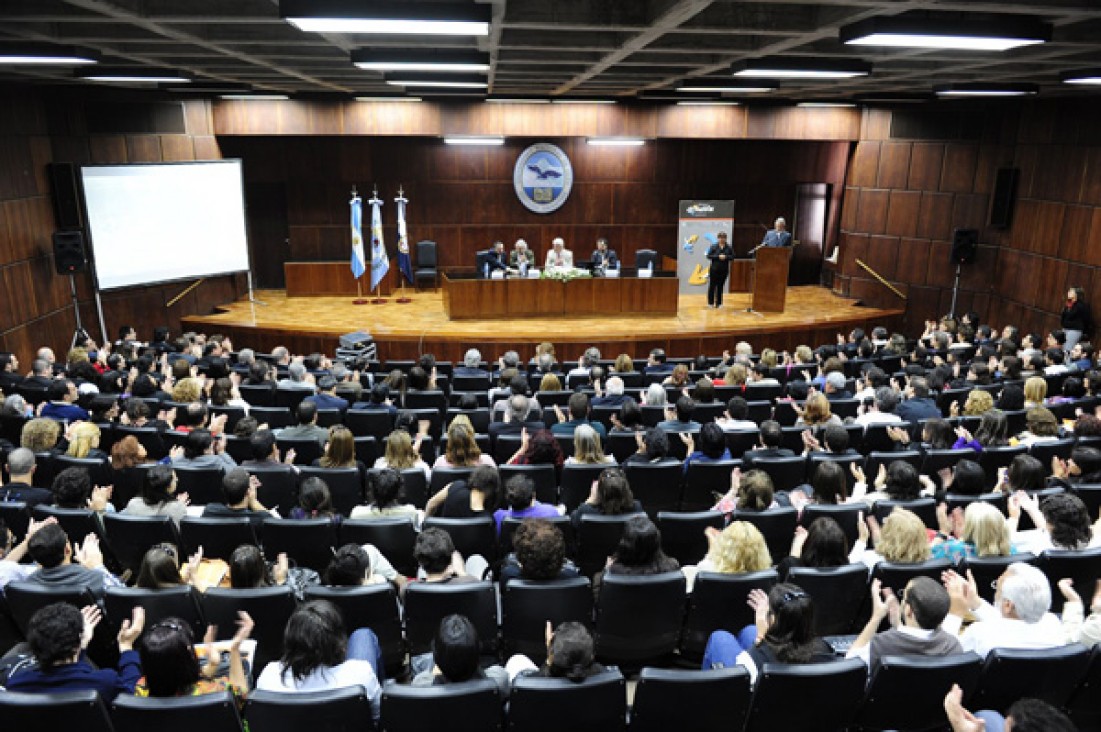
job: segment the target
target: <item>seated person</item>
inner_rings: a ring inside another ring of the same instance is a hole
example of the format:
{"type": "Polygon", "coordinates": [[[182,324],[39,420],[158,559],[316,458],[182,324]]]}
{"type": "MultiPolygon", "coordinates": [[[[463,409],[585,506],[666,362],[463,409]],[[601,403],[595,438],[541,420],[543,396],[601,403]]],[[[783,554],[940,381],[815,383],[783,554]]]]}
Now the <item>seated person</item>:
{"type": "Polygon", "coordinates": [[[54,603],[35,611],[28,624],[27,639],[36,664],[14,670],[6,684],[7,691],[30,693],[51,693],[92,690],[98,692],[105,702],[110,703],[120,694],[133,694],[142,673],[139,656],[132,648],[144,628],[145,611],[139,606],[134,608],[132,618],[123,621],[117,637],[119,654],[118,670],[96,668],[86,657],[85,650],[93,638],[94,630],[103,617],[100,609],[92,605],[79,609],[67,603],[54,603]]]}
{"type": "Polygon", "coordinates": [[[564,241],[561,237],[555,237],[552,242],[552,247],[547,253],[545,268],[564,268],[568,269],[574,266],[573,252],[565,248],[564,241]]]}
{"type": "Polygon", "coordinates": [[[464,615],[452,614],[442,618],[432,645],[432,652],[413,656],[409,662],[414,676],[410,685],[420,687],[457,683],[482,678],[490,678],[498,685],[502,700],[507,699],[509,690],[509,677],[504,668],[496,664],[482,670],[479,665],[480,646],[477,630],[472,622],[464,615]]]}
{"type": "Polygon", "coordinates": [[[445,486],[427,501],[425,511],[427,516],[437,515],[449,518],[474,518],[484,516],[492,516],[497,507],[497,502],[500,485],[500,478],[496,467],[478,466],[467,480],[457,480],[445,486]]]}
{"type": "Polygon", "coordinates": [[[400,592],[407,583],[406,578],[400,575],[382,553],[372,544],[359,545],[350,543],[338,548],[324,573],[325,584],[331,586],[358,586],[391,582],[400,592]]]}
{"type": "Polygon", "coordinates": [[[940,627],[949,611],[950,599],[944,587],[931,578],[918,576],[909,581],[899,600],[890,589],[883,589],[879,579],[873,581],[871,589],[872,617],[846,654],[847,659],[857,657],[864,661],[871,671],[877,667],[881,658],[890,655],[903,655],[942,656],[963,653],[958,638],[940,627]],[[892,628],[881,633],[876,633],[883,620],[889,618],[892,628]]]}
{"type": "Polygon", "coordinates": [[[579,391],[571,395],[568,401],[569,420],[564,419],[565,416],[558,405],[552,406],[559,421],[550,428],[554,435],[573,436],[577,426],[584,424],[591,426],[602,439],[606,438],[606,429],[602,423],[591,421],[589,417],[590,403],[588,395],[579,391]]]}
{"type": "Polygon", "coordinates": [[[21,542],[15,544],[15,536],[0,517],[0,592],[9,582],[25,580],[37,570],[36,564],[21,563],[27,552],[30,538],[46,523],[56,523],[56,517],[52,517],[40,522],[30,520],[26,535],[21,542]]]}
{"type": "Polygon", "coordinates": [[[538,667],[526,656],[518,654],[510,658],[506,666],[509,678],[513,679],[521,675],[531,675],[549,678],[565,678],[575,683],[580,683],[591,676],[604,672],[605,668],[595,660],[594,642],[591,634],[584,624],[576,622],[563,622],[552,632],[549,620],[547,626],[547,658],[543,667],[538,667]]]}
{"type": "Polygon", "coordinates": [[[485,252],[484,259],[485,266],[489,269],[485,271],[490,274],[495,271],[505,271],[508,267],[508,255],[505,251],[504,242],[497,240],[492,247],[485,252]]]}
{"type": "Polygon", "coordinates": [[[201,517],[208,518],[227,518],[248,517],[255,528],[259,528],[265,518],[273,514],[257,500],[257,489],[261,484],[259,478],[252,476],[243,468],[235,468],[223,476],[222,483],[223,503],[206,504],[201,517]]]}
{"type": "Polygon", "coordinates": [[[591,259],[594,269],[602,270],[613,269],[618,269],[620,264],[615,250],[609,248],[607,238],[601,237],[596,240],[596,248],[591,255],[591,259]]]}
{"type": "Polygon", "coordinates": [[[534,518],[524,520],[513,534],[512,542],[514,550],[503,562],[500,572],[500,581],[502,586],[512,579],[537,580],[548,580],[567,579],[580,576],[578,569],[566,556],[566,546],[564,536],[559,528],[546,520],[534,518]]]}
{"type": "MultiPolygon", "coordinates": [[[[243,705],[250,683],[240,649],[242,642],[249,638],[254,624],[247,612],[238,611],[237,631],[230,644],[228,668],[221,672],[221,654],[212,650],[207,653],[205,665],[201,668],[194,647],[192,629],[188,623],[178,618],[168,618],[153,624],[143,636],[139,644],[139,651],[144,678],[137,685],[135,695],[143,697],[168,698],[218,693],[227,690],[233,694],[239,705],[243,705]]],[[[213,636],[208,629],[208,644],[213,636]]]]}
{"type": "Polygon", "coordinates": [[[28,550],[32,559],[39,565],[39,569],[30,576],[29,581],[52,587],[66,587],[79,586],[87,588],[98,600],[104,597],[106,587],[121,587],[124,583],[105,568],[98,538],[95,534],[89,533],[82,544],[73,547],[61,526],[55,523],[47,523],[39,528],[29,539],[28,550]]]}
{"type": "Polygon", "coordinates": [[[531,267],[537,264],[534,252],[529,248],[527,243],[524,239],[520,238],[515,243],[513,251],[510,253],[509,262],[510,266],[514,269],[520,269],[522,264],[527,267],[531,267]]]}
{"type": "Polygon", "coordinates": [[[658,423],[657,427],[667,432],[681,432],[698,431],[701,427],[700,423],[692,418],[697,403],[690,396],[682,396],[677,399],[675,406],[666,406],[665,413],[666,419],[658,423]]]}
{"type": "Polygon", "coordinates": [[[505,487],[505,497],[508,508],[498,509],[493,513],[499,535],[504,518],[517,518],[521,519],[554,517],[560,515],[556,507],[552,505],[541,503],[535,499],[535,490],[534,481],[526,475],[518,474],[509,479],[505,487]]]}
{"type": "Polygon", "coordinates": [[[459,584],[479,581],[488,565],[483,557],[474,554],[466,563],[456,550],[449,534],[441,529],[432,527],[420,531],[414,545],[414,556],[419,568],[417,581],[432,583],[446,583],[459,584]]]}

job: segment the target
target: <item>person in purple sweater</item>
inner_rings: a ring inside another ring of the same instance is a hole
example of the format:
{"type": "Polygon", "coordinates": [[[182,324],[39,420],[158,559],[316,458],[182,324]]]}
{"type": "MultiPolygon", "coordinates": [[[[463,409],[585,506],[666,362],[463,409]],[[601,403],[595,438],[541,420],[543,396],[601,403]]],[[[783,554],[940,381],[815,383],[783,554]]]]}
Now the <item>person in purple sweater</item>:
{"type": "Polygon", "coordinates": [[[132,694],[142,674],[139,655],[132,647],[144,628],[144,608],[134,607],[132,619],[123,621],[117,638],[120,655],[117,670],[96,668],[88,659],[84,651],[92,639],[95,627],[103,617],[97,606],[86,606],[79,610],[68,603],[54,603],[36,611],[29,622],[27,638],[35,663],[15,668],[5,687],[10,691],[29,693],[48,693],[90,690],[97,691],[108,705],[120,693],[132,694]]]}
{"type": "Polygon", "coordinates": [[[504,518],[516,518],[520,519],[535,518],[547,518],[561,515],[556,506],[542,503],[536,500],[534,495],[535,491],[533,480],[526,475],[518,474],[509,479],[505,486],[507,509],[499,509],[493,513],[499,535],[504,518]]]}

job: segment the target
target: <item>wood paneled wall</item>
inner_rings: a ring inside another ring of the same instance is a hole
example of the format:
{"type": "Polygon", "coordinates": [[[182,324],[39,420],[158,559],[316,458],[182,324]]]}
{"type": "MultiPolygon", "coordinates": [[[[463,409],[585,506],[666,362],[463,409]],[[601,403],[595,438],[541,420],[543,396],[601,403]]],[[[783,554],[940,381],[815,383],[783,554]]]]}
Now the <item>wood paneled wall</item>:
{"type": "MultiPolygon", "coordinates": [[[[393,199],[401,185],[410,202],[407,213],[410,240],[430,239],[438,242],[441,267],[474,267],[475,253],[500,238],[510,245],[521,236],[543,257],[555,236],[562,236],[578,258],[588,258],[597,236],[605,236],[629,265],[639,248],[650,248],[675,257],[678,200],[696,198],[735,199],[735,248],[742,254],[761,241],[764,225],[780,214],[791,218],[796,182],[827,182],[839,191],[843,185],[849,142],[654,140],[639,148],[592,147],[581,138],[537,138],[560,145],[570,158],[574,172],[574,187],[567,202],[554,214],[538,215],[524,208],[513,191],[512,170],[521,151],[536,139],[509,138],[504,146],[483,148],[449,146],[434,137],[379,137],[228,136],[219,138],[224,155],[243,158],[247,186],[285,186],[291,261],[342,260],[349,256],[347,200],[353,184],[367,199],[375,183],[383,200],[384,237],[393,256],[396,228],[393,199]]],[[[274,232],[271,247],[279,245],[274,232]]]]}
{"type": "MultiPolygon", "coordinates": [[[[46,165],[51,162],[110,163],[177,161],[221,158],[213,133],[210,105],[202,100],[183,103],[187,134],[89,134],[85,119],[83,94],[66,92],[37,92],[23,88],[0,88],[0,350],[15,352],[25,369],[39,346],[51,346],[61,359],[71,340],[76,321],[67,277],[55,274],[52,247],[55,223],[46,165]]],[[[214,305],[243,293],[243,278],[228,276],[209,280],[169,309],[165,304],[188,283],[116,290],[102,296],[107,327],[114,332],[123,323],[133,324],[144,339],[149,337],[154,326],[167,325],[178,333],[181,316],[197,312],[209,313],[214,305]]],[[[101,336],[93,297],[91,273],[76,276],[82,322],[97,341],[101,336]]],[[[156,252],[152,256],[180,256],[184,253],[156,252]]]]}
{"type": "Polygon", "coordinates": [[[1101,128],[1091,123],[1101,110],[1098,102],[1080,99],[991,105],[973,104],[951,105],[942,110],[903,111],[866,110],[860,142],[856,145],[849,168],[841,219],[840,260],[836,268],[835,289],[883,307],[899,300],[855,263],[860,258],[907,294],[907,330],[919,330],[923,321],[950,311],[955,266],[949,261],[953,229],[974,228],[981,232],[977,262],[962,267],[956,312],[975,310],[994,325],[1015,324],[1030,331],[1055,328],[1068,285],[1084,286],[1096,309],[1101,303],[1101,128]],[[988,225],[990,203],[997,169],[1016,166],[1021,172],[1015,214],[1008,229],[996,229],[988,225]]]}

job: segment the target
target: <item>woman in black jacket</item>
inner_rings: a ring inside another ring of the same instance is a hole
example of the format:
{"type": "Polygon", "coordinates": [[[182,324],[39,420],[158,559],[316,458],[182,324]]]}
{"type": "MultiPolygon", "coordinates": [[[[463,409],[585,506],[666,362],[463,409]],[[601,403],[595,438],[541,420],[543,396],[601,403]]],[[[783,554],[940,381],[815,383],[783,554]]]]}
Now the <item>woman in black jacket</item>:
{"type": "Polygon", "coordinates": [[[1068,290],[1066,302],[1060,316],[1060,324],[1065,334],[1066,338],[1064,349],[1069,353],[1082,338],[1085,331],[1089,329],[1091,317],[1089,306],[1083,301],[1084,291],[1079,287],[1073,287],[1068,290]]]}

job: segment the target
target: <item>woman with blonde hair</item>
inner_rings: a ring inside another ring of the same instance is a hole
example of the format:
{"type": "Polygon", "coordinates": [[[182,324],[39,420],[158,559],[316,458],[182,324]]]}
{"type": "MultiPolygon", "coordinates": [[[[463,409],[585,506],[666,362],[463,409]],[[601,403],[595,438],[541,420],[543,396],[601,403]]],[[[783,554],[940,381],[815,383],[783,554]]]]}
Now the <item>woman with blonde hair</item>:
{"type": "Polygon", "coordinates": [[[36,453],[48,452],[56,448],[61,432],[59,422],[46,418],[35,418],[26,423],[23,427],[20,437],[21,447],[29,449],[36,453]]]}
{"type": "Polygon", "coordinates": [[[71,427],[69,433],[69,445],[66,453],[68,457],[107,460],[108,456],[103,450],[99,449],[101,434],[100,428],[93,422],[80,422],[71,427]]]}
{"type": "MultiPolygon", "coordinates": [[[[963,414],[966,416],[980,416],[994,407],[994,403],[993,396],[988,392],[981,389],[972,389],[969,393],[963,408],[963,414]]],[[[954,406],[959,402],[953,402],[954,406]]]]}
{"type": "Polygon", "coordinates": [[[574,431],[574,454],[565,460],[565,464],[602,464],[615,463],[614,457],[606,455],[603,450],[599,435],[590,425],[583,424],[577,426],[574,431]]]}
{"type": "Polygon", "coordinates": [[[677,364],[669,375],[662,383],[663,386],[671,386],[680,388],[691,385],[691,381],[688,378],[689,370],[687,365],[683,364],[677,364]]]}
{"type": "Polygon", "coordinates": [[[813,428],[821,427],[827,424],[842,424],[840,418],[832,412],[829,401],[824,394],[817,392],[808,396],[802,411],[796,422],[796,426],[805,426],[813,428]]]}
{"type": "Polygon", "coordinates": [[[770,348],[766,348],[761,351],[759,363],[769,368],[775,368],[778,364],[778,356],[776,351],[770,348]]]}
{"type": "Polygon", "coordinates": [[[941,532],[938,536],[947,535],[945,539],[935,539],[931,547],[932,559],[946,558],[956,562],[966,557],[1001,557],[1017,553],[1011,544],[1010,533],[1004,516],[994,505],[979,501],[973,501],[963,511],[957,510],[949,517],[945,504],[938,505],[938,520],[941,532]],[[962,527],[958,526],[962,517],[962,527]]]}
{"type": "Polygon", "coordinates": [[[744,386],[748,377],[748,372],[744,364],[736,363],[730,366],[726,371],[723,377],[723,384],[729,386],[744,386]]]}
{"type": "Polygon", "coordinates": [[[867,523],[870,527],[861,522],[859,526],[860,534],[850,555],[854,560],[859,559],[871,568],[881,561],[899,564],[916,564],[929,560],[931,556],[926,527],[920,518],[913,512],[897,506],[888,517],[880,528],[874,517],[869,517],[867,523]],[[869,533],[874,540],[876,550],[865,550],[869,533]]]}
{"type": "Polygon", "coordinates": [[[377,470],[389,468],[398,471],[413,468],[419,468],[424,472],[427,479],[431,477],[431,469],[424,461],[421,456],[420,451],[422,436],[418,435],[415,441],[405,429],[396,429],[387,437],[384,455],[378,458],[372,467],[377,470]]]}
{"type": "Polygon", "coordinates": [[[707,555],[697,566],[697,571],[715,572],[725,574],[739,574],[765,570],[772,566],[772,560],[765,540],[762,534],[753,524],[743,521],[732,521],[722,532],[712,526],[705,530],[709,548],[707,555]]]}
{"type": "Polygon", "coordinates": [[[315,459],[312,466],[330,469],[351,468],[356,468],[359,473],[361,487],[366,479],[366,466],[356,458],[354,435],[344,424],[336,424],[329,429],[329,437],[326,443],[322,457],[315,459]]]}
{"type": "Polygon", "coordinates": [[[203,386],[201,381],[196,378],[188,377],[177,382],[173,388],[172,393],[172,398],[174,402],[184,403],[195,402],[199,401],[203,393],[203,386]]]}
{"type": "Polygon", "coordinates": [[[1017,436],[1017,444],[1029,446],[1039,442],[1051,442],[1059,439],[1059,424],[1053,413],[1045,407],[1037,407],[1028,410],[1026,414],[1026,431],[1017,436]]]}
{"type": "Polygon", "coordinates": [[[447,468],[456,467],[474,467],[481,465],[496,467],[496,463],[491,456],[482,453],[475,440],[473,428],[465,415],[459,415],[452,422],[447,431],[447,444],[445,454],[438,457],[433,465],[433,469],[441,467],[447,468]]]}
{"type": "Polygon", "coordinates": [[[1039,376],[1032,376],[1025,381],[1024,388],[1024,393],[1025,401],[1024,408],[1027,410],[1036,408],[1042,406],[1047,395],[1047,383],[1045,379],[1039,376]]]}
{"type": "Polygon", "coordinates": [[[543,392],[562,391],[562,385],[561,381],[557,375],[552,373],[546,373],[541,379],[538,391],[543,392]]]}
{"type": "Polygon", "coordinates": [[[616,373],[630,373],[635,371],[633,361],[629,355],[625,353],[621,353],[616,357],[612,370],[616,373]]]}

